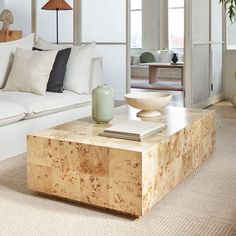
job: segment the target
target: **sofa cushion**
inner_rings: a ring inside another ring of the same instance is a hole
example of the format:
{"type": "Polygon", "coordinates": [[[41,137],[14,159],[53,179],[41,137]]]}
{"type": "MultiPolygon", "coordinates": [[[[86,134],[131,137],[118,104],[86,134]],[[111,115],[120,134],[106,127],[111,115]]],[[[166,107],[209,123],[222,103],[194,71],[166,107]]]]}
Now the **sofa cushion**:
{"type": "MultiPolygon", "coordinates": [[[[95,45],[96,47],[96,42],[91,42],[91,43],[81,46],[72,46],[70,56],[67,65],[65,79],[65,89],[81,94],[88,94],[90,93],[89,88],[90,90],[90,80],[89,82],[90,77],[92,58],[94,53],[95,45]]],[[[68,45],[59,45],[52,43],[48,42],[40,37],[38,39],[37,47],[45,50],[58,49],[63,49],[67,47],[68,49],[68,45]]]]}
{"type": "Polygon", "coordinates": [[[48,92],[43,96],[36,95],[36,94],[20,92],[8,91],[0,91],[0,99],[4,99],[22,105],[26,109],[27,113],[24,119],[29,119],[43,116],[57,112],[77,107],[88,105],[91,101],[91,97],[87,95],[80,95],[71,91],[64,90],[64,93],[58,93],[48,92]]]}
{"type": "MultiPolygon", "coordinates": [[[[133,64],[131,65],[139,65],[141,63],[140,59],[140,55],[144,52],[140,51],[135,51],[137,52],[133,52],[132,57],[133,55],[133,64]]],[[[151,51],[146,51],[150,53],[154,56],[154,61],[156,62],[160,62],[160,51],[156,51],[155,50],[151,51]]]]}
{"type": "Polygon", "coordinates": [[[37,47],[44,50],[60,50],[65,49],[71,46],[72,46],[74,45],[66,44],[57,44],[49,42],[45,40],[41,37],[38,37],[37,47]]]}
{"type": "Polygon", "coordinates": [[[171,51],[165,50],[161,50],[160,53],[160,62],[165,63],[170,63],[171,61],[171,51]]]}
{"type": "Polygon", "coordinates": [[[17,47],[23,48],[26,49],[31,50],[34,45],[34,39],[35,35],[33,34],[30,35],[20,40],[19,40],[8,42],[0,43],[0,88],[3,88],[5,84],[11,68],[13,61],[15,52],[17,47]]]}
{"type": "MultiPolygon", "coordinates": [[[[70,55],[71,49],[72,48],[65,48],[67,49],[59,50],[56,57],[56,58],[54,62],[53,67],[50,73],[49,80],[47,84],[47,89],[46,91],[59,93],[63,92],[64,88],[64,80],[66,69],[67,63],[70,55]]],[[[45,51],[42,49],[38,49],[40,48],[33,47],[33,50],[41,51],[45,51]]]]}
{"type": "Polygon", "coordinates": [[[86,45],[79,47],[81,46],[76,46],[72,47],[70,56],[68,61],[65,80],[65,89],[81,94],[89,94],[89,83],[91,68],[91,64],[93,56],[96,43],[97,42],[93,42],[86,45]]]}
{"type": "Polygon", "coordinates": [[[140,57],[140,62],[143,63],[148,63],[155,62],[155,58],[153,54],[150,52],[145,52],[141,54],[140,57]]]}
{"type": "Polygon", "coordinates": [[[2,126],[14,123],[24,118],[27,111],[22,105],[2,99],[0,99],[0,126],[2,126]]]}
{"type": "Polygon", "coordinates": [[[45,95],[47,85],[49,78],[50,73],[52,69],[58,50],[48,51],[29,51],[21,48],[17,48],[14,60],[10,74],[6,85],[3,90],[10,91],[15,91],[30,92],[41,95],[45,95]]]}

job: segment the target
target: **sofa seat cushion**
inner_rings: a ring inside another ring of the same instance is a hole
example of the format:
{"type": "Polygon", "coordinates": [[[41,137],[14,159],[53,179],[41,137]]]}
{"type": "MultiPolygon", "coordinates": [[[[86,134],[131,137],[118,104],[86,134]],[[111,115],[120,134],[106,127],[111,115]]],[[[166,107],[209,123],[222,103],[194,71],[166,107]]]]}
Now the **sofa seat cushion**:
{"type": "Polygon", "coordinates": [[[0,91],[0,98],[16,103],[20,104],[22,106],[26,109],[27,113],[24,119],[30,119],[43,116],[62,111],[87,105],[91,103],[91,97],[88,95],[80,95],[71,91],[65,90],[64,93],[58,93],[48,92],[43,96],[38,95],[30,93],[19,92],[11,91],[0,91]]]}
{"type": "Polygon", "coordinates": [[[4,99],[0,99],[0,126],[8,125],[19,121],[23,119],[25,116],[27,112],[27,111],[22,105],[14,103],[15,102],[8,101],[4,99]]]}

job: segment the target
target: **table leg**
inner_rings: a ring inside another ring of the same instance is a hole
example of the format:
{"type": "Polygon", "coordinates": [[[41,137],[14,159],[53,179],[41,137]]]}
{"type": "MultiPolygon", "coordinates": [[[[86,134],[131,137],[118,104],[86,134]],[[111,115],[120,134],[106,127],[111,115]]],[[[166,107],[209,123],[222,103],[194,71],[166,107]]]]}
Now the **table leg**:
{"type": "Polygon", "coordinates": [[[158,72],[157,67],[149,66],[149,84],[152,84],[157,82],[157,76],[158,72]]]}

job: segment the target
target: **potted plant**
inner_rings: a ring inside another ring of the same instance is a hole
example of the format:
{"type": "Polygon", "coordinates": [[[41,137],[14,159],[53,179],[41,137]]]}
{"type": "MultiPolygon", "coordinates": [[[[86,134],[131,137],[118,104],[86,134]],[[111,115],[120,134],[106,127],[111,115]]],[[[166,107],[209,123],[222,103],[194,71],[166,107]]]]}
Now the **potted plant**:
{"type": "Polygon", "coordinates": [[[236,0],[220,0],[220,4],[221,2],[224,6],[231,22],[232,23],[234,23],[236,20],[236,0]]]}

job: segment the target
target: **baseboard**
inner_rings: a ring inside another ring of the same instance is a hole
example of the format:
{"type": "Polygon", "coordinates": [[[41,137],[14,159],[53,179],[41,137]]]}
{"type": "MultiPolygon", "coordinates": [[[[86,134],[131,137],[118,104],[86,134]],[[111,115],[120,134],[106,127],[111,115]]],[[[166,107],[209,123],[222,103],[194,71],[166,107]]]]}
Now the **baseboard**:
{"type": "Polygon", "coordinates": [[[222,91],[222,93],[215,95],[211,97],[206,100],[198,102],[194,104],[192,104],[192,108],[205,108],[211,105],[217,104],[216,103],[221,101],[224,100],[224,94],[222,91]]]}

